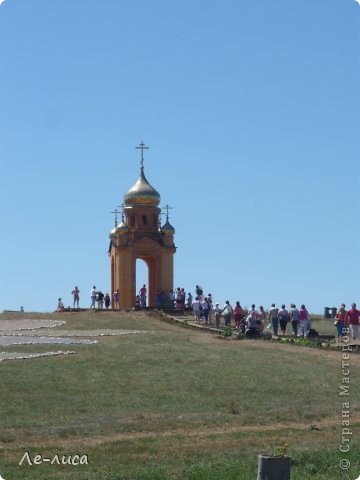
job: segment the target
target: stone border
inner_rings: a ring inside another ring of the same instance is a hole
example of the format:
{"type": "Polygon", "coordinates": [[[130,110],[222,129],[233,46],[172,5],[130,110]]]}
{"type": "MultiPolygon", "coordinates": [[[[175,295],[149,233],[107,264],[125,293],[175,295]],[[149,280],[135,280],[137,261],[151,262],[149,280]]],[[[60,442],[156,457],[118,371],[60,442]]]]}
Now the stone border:
{"type": "Polygon", "coordinates": [[[32,319],[26,318],[20,319],[16,318],[11,320],[0,320],[0,336],[2,332],[11,331],[16,331],[31,330],[29,331],[38,330],[44,328],[54,328],[66,324],[66,322],[62,320],[44,319],[32,319]]]}
{"type": "Polygon", "coordinates": [[[0,332],[0,337],[12,336],[41,337],[93,337],[112,336],[116,336],[133,334],[148,333],[152,333],[151,331],[141,330],[119,329],[95,329],[91,330],[43,330],[40,332],[36,330],[31,330],[26,332],[26,334],[21,331],[6,331],[0,332]]]}
{"type": "Polygon", "coordinates": [[[10,335],[5,336],[0,336],[0,347],[6,347],[16,345],[44,345],[48,344],[67,345],[73,344],[84,345],[91,345],[99,343],[97,340],[81,339],[75,339],[67,337],[66,338],[57,336],[42,336],[10,335]]]}
{"type": "Polygon", "coordinates": [[[0,352],[0,362],[8,360],[10,360],[27,359],[38,358],[50,356],[68,355],[72,355],[77,353],[74,351],[58,351],[56,352],[46,352],[32,353],[8,352],[0,352]]]}

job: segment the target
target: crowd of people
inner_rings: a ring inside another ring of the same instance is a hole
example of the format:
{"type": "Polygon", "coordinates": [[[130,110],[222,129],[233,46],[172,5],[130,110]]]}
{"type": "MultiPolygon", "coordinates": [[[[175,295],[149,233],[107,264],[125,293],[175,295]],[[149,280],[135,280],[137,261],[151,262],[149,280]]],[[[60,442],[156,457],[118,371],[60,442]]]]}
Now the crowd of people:
{"type": "MultiPolygon", "coordinates": [[[[257,309],[254,303],[250,309],[241,306],[238,300],[233,307],[228,299],[221,308],[219,303],[214,303],[211,293],[205,295],[202,287],[196,284],[194,297],[191,292],[186,293],[184,288],[180,287],[168,292],[157,290],[155,302],[158,309],[171,308],[178,310],[187,310],[192,312],[195,323],[211,324],[214,318],[214,327],[220,329],[222,324],[226,327],[232,327],[245,333],[250,332],[261,335],[266,330],[272,330],[275,335],[285,336],[290,324],[291,332],[294,337],[307,337],[311,335],[311,316],[303,303],[299,309],[293,304],[287,309],[285,303],[279,308],[273,303],[267,311],[261,305],[257,309]]],[[[353,303],[350,310],[346,310],[345,304],[341,305],[336,315],[334,324],[336,328],[336,341],[340,342],[345,333],[350,333],[352,339],[357,340],[359,331],[360,312],[353,303]]],[[[111,309],[111,298],[109,294],[96,289],[93,285],[90,295],[91,300],[90,309],[111,309]]],[[[147,308],[147,291],[145,283],[140,289],[136,298],[134,309],[147,308]]],[[[71,293],[73,297],[73,308],[79,308],[80,296],[80,291],[76,285],[71,293]]],[[[120,294],[117,290],[112,293],[113,308],[120,309],[120,294]]],[[[61,298],[58,298],[58,312],[65,309],[61,298]]]]}
{"type": "MultiPolygon", "coordinates": [[[[285,303],[278,307],[273,303],[267,311],[260,305],[257,310],[255,304],[252,304],[250,309],[241,306],[238,300],[233,307],[228,299],[221,308],[219,303],[213,303],[212,294],[204,295],[202,286],[196,285],[194,299],[191,293],[186,294],[184,288],[178,288],[173,292],[169,292],[169,299],[174,308],[192,310],[195,323],[211,324],[213,315],[215,328],[221,328],[222,322],[225,327],[233,327],[245,333],[249,332],[261,335],[266,330],[272,331],[276,336],[280,335],[285,336],[290,325],[292,337],[309,337],[317,333],[312,329],[310,313],[303,303],[299,309],[293,302],[287,310],[285,303]]],[[[350,334],[352,340],[356,340],[359,335],[360,312],[353,303],[350,310],[346,311],[345,304],[341,305],[336,315],[334,324],[336,328],[336,341],[340,342],[345,334],[350,334]]]]}
{"type": "MultiPolygon", "coordinates": [[[[111,306],[111,296],[107,293],[104,294],[101,290],[97,290],[95,285],[93,286],[90,293],[90,299],[91,301],[89,309],[104,309],[108,310],[111,306]]],[[[80,309],[80,291],[76,285],[71,293],[73,297],[73,309],[80,309]]],[[[115,309],[120,307],[120,297],[119,290],[113,293],[115,309]]],[[[65,307],[61,297],[59,297],[57,305],[57,311],[64,311],[65,307]]]]}
{"type": "Polygon", "coordinates": [[[309,313],[304,304],[298,309],[295,304],[291,304],[288,311],[284,303],[279,308],[273,303],[267,312],[262,305],[257,310],[255,304],[252,304],[250,309],[241,306],[240,302],[236,301],[235,306],[232,306],[229,300],[226,300],[222,308],[217,302],[213,305],[211,293],[205,296],[198,291],[192,304],[192,307],[195,323],[200,323],[209,324],[211,320],[211,313],[214,312],[215,324],[216,329],[221,327],[221,318],[223,318],[225,328],[233,326],[244,333],[250,331],[254,333],[262,334],[265,329],[271,329],[276,336],[279,332],[279,326],[282,336],[286,335],[288,323],[291,325],[292,335],[296,337],[301,336],[307,337],[311,329],[311,319],[309,313]]]}

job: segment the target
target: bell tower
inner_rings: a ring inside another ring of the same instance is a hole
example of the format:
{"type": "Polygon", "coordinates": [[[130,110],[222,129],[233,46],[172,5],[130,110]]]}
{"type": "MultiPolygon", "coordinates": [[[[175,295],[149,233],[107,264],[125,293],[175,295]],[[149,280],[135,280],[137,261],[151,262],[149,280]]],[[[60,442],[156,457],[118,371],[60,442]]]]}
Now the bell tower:
{"type": "Polygon", "coordinates": [[[147,148],[142,142],[137,148],[141,149],[140,175],[133,186],[124,195],[122,219],[119,225],[115,219],[115,227],[110,233],[110,244],[109,253],[111,264],[111,292],[120,291],[120,308],[131,308],[135,305],[136,289],[136,259],[144,260],[148,268],[148,306],[155,307],[157,290],[167,293],[173,289],[173,257],[176,251],[174,240],[175,229],[170,225],[167,205],[166,223],[161,228],[160,219],[161,209],[159,208],[160,200],[160,195],[150,184],[145,176],[143,152],[147,148]]]}

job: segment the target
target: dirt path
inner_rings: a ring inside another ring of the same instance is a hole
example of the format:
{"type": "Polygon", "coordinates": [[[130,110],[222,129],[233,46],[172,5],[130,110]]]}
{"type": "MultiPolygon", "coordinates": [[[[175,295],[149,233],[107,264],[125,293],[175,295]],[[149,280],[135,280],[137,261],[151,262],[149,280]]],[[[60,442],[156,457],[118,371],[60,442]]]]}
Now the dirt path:
{"type": "MultiPolygon", "coordinates": [[[[18,444],[25,444],[27,448],[44,445],[48,448],[52,446],[61,447],[71,447],[75,448],[84,445],[88,447],[94,447],[106,443],[112,443],[120,441],[129,441],[141,439],[158,438],[170,438],[174,436],[178,438],[179,435],[188,438],[195,438],[199,439],[211,436],[225,436],[240,433],[273,432],[277,434],[283,430],[291,430],[294,432],[317,431],[330,430],[333,432],[334,428],[341,428],[338,416],[320,420],[314,424],[294,422],[290,423],[277,423],[266,425],[235,425],[222,428],[217,427],[207,427],[201,426],[195,429],[188,428],[171,429],[163,431],[128,432],[105,435],[97,435],[84,437],[78,436],[73,436],[67,440],[62,437],[49,437],[43,438],[45,436],[33,437],[25,442],[19,441],[18,444]]],[[[360,423],[360,417],[352,417],[352,425],[360,423]]],[[[7,444],[0,442],[0,448],[4,448],[7,444]]]]}

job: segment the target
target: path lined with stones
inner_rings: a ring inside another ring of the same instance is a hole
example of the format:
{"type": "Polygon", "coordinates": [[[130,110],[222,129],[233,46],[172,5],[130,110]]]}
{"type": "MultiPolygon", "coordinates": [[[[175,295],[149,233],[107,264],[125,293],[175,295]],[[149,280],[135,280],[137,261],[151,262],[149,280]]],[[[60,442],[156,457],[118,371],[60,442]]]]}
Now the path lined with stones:
{"type": "Polygon", "coordinates": [[[80,337],[78,336],[85,337],[110,336],[126,335],[133,334],[150,333],[149,331],[141,330],[113,329],[96,329],[92,330],[58,330],[54,331],[48,330],[41,330],[41,332],[31,330],[25,333],[22,331],[9,330],[0,332],[1,336],[21,336],[32,337],[43,336],[52,338],[53,337],[80,337]]]}
{"type": "Polygon", "coordinates": [[[95,340],[66,338],[57,337],[37,336],[11,335],[6,335],[4,336],[0,336],[0,346],[19,345],[25,345],[48,344],[92,344],[99,343],[95,340]]]}
{"type": "MultiPolygon", "coordinates": [[[[75,337],[85,337],[116,336],[133,334],[150,333],[149,331],[141,330],[117,329],[70,330],[55,330],[54,328],[65,324],[65,321],[55,320],[49,320],[16,319],[14,320],[4,320],[0,321],[0,346],[25,345],[52,344],[64,345],[77,344],[81,344],[90,345],[98,343],[98,340],[92,340],[85,338],[72,338],[75,337]]],[[[45,356],[74,354],[77,352],[61,351],[55,352],[24,353],[18,352],[0,352],[0,361],[6,360],[35,358],[45,356]]]]}
{"type": "Polygon", "coordinates": [[[9,331],[26,330],[32,330],[42,328],[52,328],[63,325],[67,322],[63,321],[57,320],[40,320],[29,319],[25,319],[11,320],[0,320],[0,334],[4,334],[3,332],[9,331]]]}
{"type": "Polygon", "coordinates": [[[63,355],[67,355],[76,354],[76,352],[74,351],[58,351],[54,352],[50,352],[30,353],[8,352],[0,352],[0,362],[6,360],[23,359],[27,359],[43,357],[50,356],[63,355]]]}

